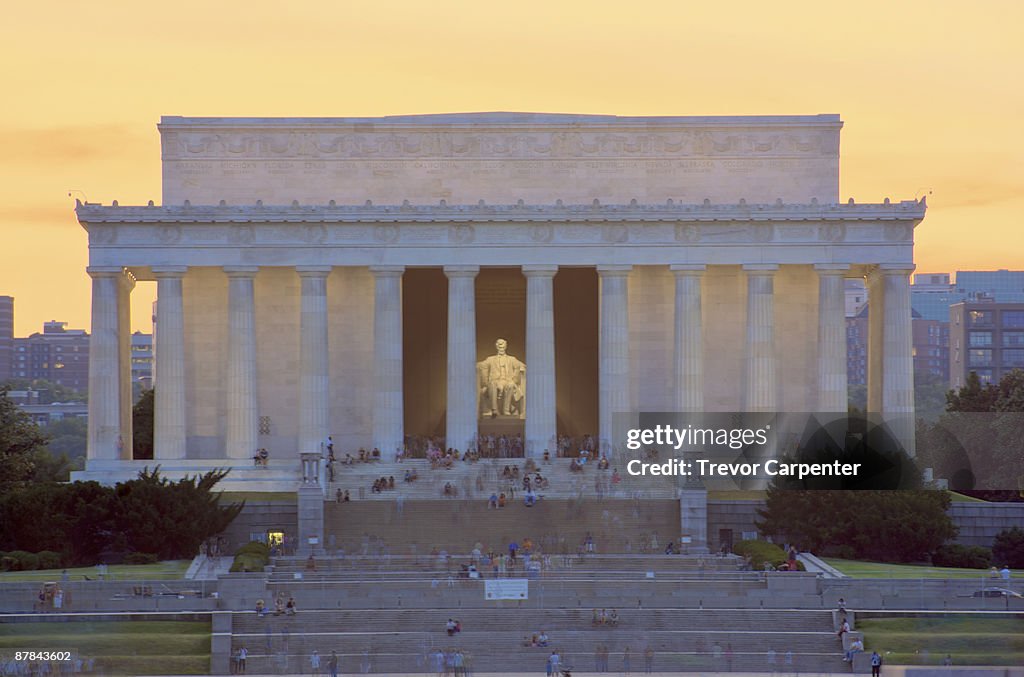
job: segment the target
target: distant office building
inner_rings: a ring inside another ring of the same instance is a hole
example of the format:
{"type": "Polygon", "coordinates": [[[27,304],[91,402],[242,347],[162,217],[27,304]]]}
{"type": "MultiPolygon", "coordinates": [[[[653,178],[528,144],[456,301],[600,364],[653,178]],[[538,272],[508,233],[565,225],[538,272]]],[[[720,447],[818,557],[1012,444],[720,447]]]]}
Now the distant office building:
{"type": "Polygon", "coordinates": [[[1007,373],[1014,369],[1024,369],[1024,301],[1013,303],[999,303],[983,300],[954,304],[950,309],[950,384],[955,389],[963,386],[970,372],[976,372],[983,384],[996,383],[1007,373]]]}
{"type": "Polygon", "coordinates": [[[135,331],[131,337],[131,367],[133,388],[138,390],[153,388],[153,366],[154,362],[153,347],[153,335],[135,331]]]}
{"type": "Polygon", "coordinates": [[[11,378],[11,361],[14,343],[13,332],[14,299],[10,296],[0,296],[0,382],[5,381],[11,378]]]}
{"type": "Polygon", "coordinates": [[[847,318],[855,317],[862,309],[867,302],[867,291],[864,279],[860,278],[848,278],[844,280],[845,304],[845,314],[847,318]]]}
{"type": "Polygon", "coordinates": [[[925,319],[948,323],[950,306],[959,302],[988,301],[999,303],[1024,303],[1024,271],[1010,271],[1005,269],[993,271],[957,271],[955,283],[951,283],[949,273],[925,273],[915,274],[911,290],[911,307],[925,319]]]}
{"type": "MultiPolygon", "coordinates": [[[[917,311],[912,309],[912,350],[915,376],[926,373],[945,380],[949,379],[949,323],[923,318],[917,311]]],[[[869,307],[865,303],[855,317],[847,317],[846,323],[847,339],[847,368],[848,384],[867,384],[869,307]]]]}
{"type": "Polygon", "coordinates": [[[941,379],[946,383],[949,379],[949,347],[950,327],[949,323],[923,318],[914,313],[912,321],[914,374],[929,374],[941,379]]]}
{"type": "MultiPolygon", "coordinates": [[[[0,295],[0,382],[8,380],[44,380],[75,390],[86,391],[88,383],[90,337],[86,330],[68,329],[66,322],[54,321],[45,322],[41,333],[35,333],[28,337],[18,338],[13,337],[13,297],[0,295]]],[[[153,335],[136,331],[131,337],[131,362],[132,382],[137,392],[153,387],[153,335]]],[[[30,404],[46,404],[50,398],[44,392],[42,401],[30,404]]]]}
{"type": "Polygon", "coordinates": [[[916,273],[911,288],[911,304],[913,309],[922,318],[926,320],[948,323],[949,317],[948,313],[950,304],[963,300],[962,295],[955,291],[949,273],[916,273]]]}
{"type": "MultiPolygon", "coordinates": [[[[948,381],[949,357],[949,338],[948,310],[953,294],[949,273],[919,273],[914,275],[911,290],[914,374],[927,373],[948,381]]],[[[866,384],[867,376],[868,315],[867,294],[863,279],[847,279],[846,284],[847,346],[848,384],[866,384]]]]}
{"type": "Polygon", "coordinates": [[[965,295],[962,300],[969,301],[984,299],[991,299],[997,303],[1024,303],[1024,271],[1011,271],[1003,269],[995,271],[958,271],[954,287],[956,293],[965,295]]]}
{"type": "Polygon", "coordinates": [[[88,383],[89,357],[89,334],[83,330],[68,330],[65,322],[51,321],[44,323],[43,333],[36,333],[26,338],[15,338],[11,368],[11,377],[16,379],[45,380],[76,390],[86,390],[88,383]]]}

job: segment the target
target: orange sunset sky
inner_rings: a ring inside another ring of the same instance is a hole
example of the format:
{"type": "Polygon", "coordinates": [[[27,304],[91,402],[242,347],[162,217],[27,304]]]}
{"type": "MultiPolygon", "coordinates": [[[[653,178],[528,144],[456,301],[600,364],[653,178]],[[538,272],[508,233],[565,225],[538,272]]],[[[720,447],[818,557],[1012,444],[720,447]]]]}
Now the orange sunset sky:
{"type": "MultiPolygon", "coordinates": [[[[67,320],[73,328],[88,328],[90,295],[85,234],[75,220],[69,191],[92,202],[140,204],[161,197],[157,122],[162,114],[205,116],[354,116],[496,110],[645,115],[842,114],[841,195],[862,202],[909,199],[928,193],[929,215],[917,231],[918,271],[1024,267],[1024,85],[1024,2],[796,2],[557,2],[386,2],[191,2],[169,3],[107,2],[6,3],[0,28],[0,227],[0,293],[15,296],[16,337],[40,330],[44,319],[67,320]]],[[[155,285],[146,283],[133,293],[133,326],[147,331],[155,285]]]]}

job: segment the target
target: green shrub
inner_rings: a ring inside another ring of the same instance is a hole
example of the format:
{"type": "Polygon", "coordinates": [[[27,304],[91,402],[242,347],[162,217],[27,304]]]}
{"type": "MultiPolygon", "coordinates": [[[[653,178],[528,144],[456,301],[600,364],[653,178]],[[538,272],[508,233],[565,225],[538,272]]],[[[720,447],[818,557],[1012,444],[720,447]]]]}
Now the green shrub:
{"type": "Polygon", "coordinates": [[[39,565],[39,569],[57,569],[61,567],[62,561],[62,555],[56,552],[44,550],[38,553],[39,565]]]}
{"type": "Polygon", "coordinates": [[[4,560],[15,560],[5,569],[9,571],[33,571],[39,569],[39,556],[33,553],[19,550],[15,550],[8,553],[4,560]]]}
{"type": "Polygon", "coordinates": [[[976,569],[986,569],[992,564],[992,551],[980,546],[965,546],[958,544],[946,544],[937,549],[932,558],[933,565],[937,566],[976,569]]]}
{"type": "MultiPolygon", "coordinates": [[[[776,568],[787,562],[787,554],[779,545],[760,540],[742,540],[734,544],[733,553],[743,557],[749,557],[753,568],[757,570],[763,569],[766,561],[776,568]]],[[[803,564],[797,561],[798,570],[804,570],[803,564]]]]}
{"type": "Polygon", "coordinates": [[[267,544],[257,541],[250,541],[238,549],[235,554],[251,554],[260,557],[265,557],[269,559],[270,548],[267,544]]]}
{"type": "Polygon", "coordinates": [[[236,556],[230,569],[231,572],[257,572],[262,571],[264,566],[268,563],[267,560],[250,554],[241,554],[236,556]]]}
{"type": "Polygon", "coordinates": [[[132,552],[125,556],[124,563],[130,565],[140,565],[153,564],[159,561],[157,555],[152,553],[132,552]]]}
{"type": "Polygon", "coordinates": [[[18,559],[7,554],[5,554],[0,560],[0,568],[4,571],[17,571],[19,564],[18,559]]]}
{"type": "Polygon", "coordinates": [[[252,541],[239,548],[236,552],[234,560],[230,569],[231,572],[255,572],[262,571],[265,566],[269,563],[269,546],[263,543],[256,541],[252,541]]]}

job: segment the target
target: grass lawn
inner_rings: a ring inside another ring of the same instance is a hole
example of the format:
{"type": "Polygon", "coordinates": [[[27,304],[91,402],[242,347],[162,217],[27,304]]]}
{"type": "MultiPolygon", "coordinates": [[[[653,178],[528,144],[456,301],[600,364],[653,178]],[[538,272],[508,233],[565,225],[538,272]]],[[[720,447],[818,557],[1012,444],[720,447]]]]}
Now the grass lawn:
{"type": "Polygon", "coordinates": [[[955,492],[950,492],[950,497],[952,502],[967,502],[986,503],[987,501],[955,492]]]}
{"type": "Polygon", "coordinates": [[[954,665],[1024,665],[1024,618],[993,618],[958,616],[943,617],[907,617],[857,620],[857,629],[865,633],[865,646],[868,651],[875,650],[884,655],[888,663],[909,664],[939,664],[947,654],[951,655],[954,665]]]}
{"type": "MultiPolygon", "coordinates": [[[[182,579],[192,560],[169,560],[146,565],[108,565],[107,580],[163,580],[182,579]]],[[[63,570],[59,569],[46,570],[7,572],[0,573],[0,582],[37,581],[60,581],[63,570]]],[[[99,575],[96,567],[79,567],[66,569],[72,581],[81,580],[84,575],[94,579],[99,575]]]]}
{"type": "Polygon", "coordinates": [[[55,650],[69,650],[82,657],[96,659],[95,669],[110,674],[209,674],[211,624],[204,622],[161,621],[138,621],[134,622],[52,622],[0,624],[0,654],[8,654],[13,650],[28,647],[37,647],[55,650]]]}
{"type": "Polygon", "coordinates": [[[948,578],[984,580],[986,585],[1002,585],[989,578],[988,570],[938,567],[908,564],[895,564],[831,558],[821,558],[827,563],[846,575],[857,578],[879,578],[912,579],[929,578],[944,579],[948,578]]]}

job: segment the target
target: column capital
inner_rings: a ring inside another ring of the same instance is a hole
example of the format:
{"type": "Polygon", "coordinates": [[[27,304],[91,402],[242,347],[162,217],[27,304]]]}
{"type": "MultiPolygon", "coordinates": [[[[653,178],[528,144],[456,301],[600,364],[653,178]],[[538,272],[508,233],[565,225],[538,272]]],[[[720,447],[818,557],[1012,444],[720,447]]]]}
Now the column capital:
{"type": "Polygon", "coordinates": [[[874,266],[869,269],[867,276],[869,278],[880,276],[904,276],[909,277],[917,267],[912,263],[882,263],[874,266]]]}
{"type": "Polygon", "coordinates": [[[221,269],[226,273],[228,277],[237,278],[253,278],[259,271],[259,266],[225,266],[221,269]]]}
{"type": "Polygon", "coordinates": [[[600,264],[596,266],[597,272],[600,277],[627,277],[632,270],[633,266],[630,264],[600,264]]]}
{"type": "Polygon", "coordinates": [[[401,277],[405,271],[405,266],[399,265],[373,265],[368,268],[376,277],[401,277]]]}
{"type": "Polygon", "coordinates": [[[86,268],[86,272],[93,278],[112,277],[124,275],[125,269],[120,266],[90,266],[86,268]]]}
{"type": "Polygon", "coordinates": [[[309,278],[326,278],[332,270],[333,266],[305,265],[295,266],[294,268],[300,277],[309,278]]]}
{"type": "Polygon", "coordinates": [[[760,263],[756,264],[743,264],[742,268],[744,272],[758,274],[772,274],[778,271],[780,266],[777,264],[769,264],[760,263]]]}
{"type": "Polygon", "coordinates": [[[526,277],[552,277],[557,273],[559,269],[558,265],[552,265],[537,264],[533,265],[524,265],[521,267],[523,275],[526,277]]]}
{"type": "Polygon", "coordinates": [[[448,265],[443,268],[445,274],[449,279],[454,278],[475,278],[478,274],[480,270],[480,267],[476,265],[448,265]]]}
{"type": "Polygon", "coordinates": [[[188,272],[188,266],[152,266],[151,270],[155,276],[159,279],[163,278],[174,279],[183,277],[188,272]]]}
{"type": "Polygon", "coordinates": [[[684,276],[699,276],[706,272],[707,265],[703,264],[671,264],[669,268],[677,277],[684,276]]]}
{"type": "Polygon", "coordinates": [[[821,263],[813,265],[815,270],[819,275],[829,275],[844,276],[849,273],[851,266],[848,264],[821,263]]]}

